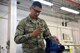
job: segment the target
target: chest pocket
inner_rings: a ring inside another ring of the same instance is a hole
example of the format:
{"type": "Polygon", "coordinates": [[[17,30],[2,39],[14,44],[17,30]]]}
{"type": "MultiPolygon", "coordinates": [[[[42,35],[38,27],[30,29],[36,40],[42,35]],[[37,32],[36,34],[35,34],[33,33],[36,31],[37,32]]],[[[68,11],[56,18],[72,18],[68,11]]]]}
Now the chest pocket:
{"type": "Polygon", "coordinates": [[[34,24],[29,24],[27,23],[25,28],[26,32],[30,33],[34,31],[35,29],[36,28],[32,25],[34,24]]]}
{"type": "Polygon", "coordinates": [[[40,23],[39,26],[40,27],[42,32],[44,32],[46,30],[42,23],[40,23]]]}
{"type": "Polygon", "coordinates": [[[27,32],[32,32],[38,27],[40,27],[42,32],[44,32],[46,30],[42,23],[27,23],[25,28],[27,32]]]}

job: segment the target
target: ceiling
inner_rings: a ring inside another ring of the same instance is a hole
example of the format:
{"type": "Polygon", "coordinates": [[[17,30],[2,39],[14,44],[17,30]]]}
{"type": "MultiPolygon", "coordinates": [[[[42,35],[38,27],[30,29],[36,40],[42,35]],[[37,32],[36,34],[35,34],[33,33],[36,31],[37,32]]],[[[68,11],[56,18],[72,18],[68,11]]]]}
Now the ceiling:
{"type": "MultiPolygon", "coordinates": [[[[43,5],[43,9],[42,14],[47,14],[45,15],[53,16],[57,18],[65,19],[65,18],[69,20],[71,20],[77,22],[80,18],[79,19],[80,14],[78,15],[73,14],[65,11],[63,11],[59,8],[62,6],[66,6],[67,7],[75,10],[80,11],[80,10],[79,10],[80,6],[66,0],[45,0],[48,1],[54,4],[51,8],[50,6],[43,5]],[[74,17],[74,18],[73,19],[73,17],[74,17]]],[[[25,11],[29,10],[29,6],[30,7],[32,2],[34,1],[31,0],[16,0],[21,3],[19,5],[18,3],[18,8],[21,9],[25,10],[25,11]]],[[[79,2],[79,1],[78,0],[78,2],[79,2]]]]}
{"type": "MultiPolygon", "coordinates": [[[[54,4],[54,5],[50,7],[50,6],[43,5],[43,7],[42,14],[52,16],[53,18],[53,16],[57,18],[64,19],[72,21],[78,22],[79,19],[80,21],[80,14],[78,15],[73,14],[65,11],[60,10],[60,7],[64,6],[78,11],[80,12],[80,7],[79,3],[80,5],[80,0],[72,0],[75,2],[72,2],[68,0],[45,0],[48,1],[54,4]]],[[[31,0],[17,0],[17,5],[18,7],[16,8],[21,9],[17,11],[24,10],[22,11],[21,12],[25,11],[23,12],[27,11],[28,12],[29,11],[29,7],[30,7],[33,1],[31,0]]],[[[10,0],[0,0],[0,4],[6,6],[8,5],[8,1],[10,0]]],[[[27,16],[25,15],[21,14],[23,15],[21,16],[27,16]]],[[[18,13],[21,15],[19,12],[18,13]]],[[[1,9],[0,11],[2,11],[1,9]]]]}
{"type": "MultiPolygon", "coordinates": [[[[75,1],[77,0],[52,0],[52,3],[54,4],[54,7],[56,5],[60,7],[62,7],[62,6],[70,8],[75,10],[80,11],[80,0],[75,1]]],[[[67,12],[66,14],[70,15],[68,14],[71,14],[67,12]]],[[[50,1],[51,1],[51,0],[48,0],[50,1]]],[[[62,10],[62,12],[63,12],[63,11],[62,10]]]]}

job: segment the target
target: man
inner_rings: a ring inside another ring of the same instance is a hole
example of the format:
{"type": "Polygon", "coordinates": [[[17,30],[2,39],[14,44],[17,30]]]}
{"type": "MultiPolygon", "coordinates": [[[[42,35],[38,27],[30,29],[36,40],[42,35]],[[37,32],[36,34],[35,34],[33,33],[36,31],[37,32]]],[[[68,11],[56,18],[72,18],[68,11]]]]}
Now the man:
{"type": "Polygon", "coordinates": [[[33,2],[32,6],[30,8],[30,12],[29,16],[20,21],[17,27],[16,34],[14,35],[16,35],[14,39],[14,41],[18,44],[22,44],[23,52],[24,53],[44,53],[44,39],[50,36],[51,36],[51,35],[46,23],[45,22],[45,21],[39,18],[38,17],[42,9],[42,6],[40,2],[36,1],[34,2],[33,2]]]}

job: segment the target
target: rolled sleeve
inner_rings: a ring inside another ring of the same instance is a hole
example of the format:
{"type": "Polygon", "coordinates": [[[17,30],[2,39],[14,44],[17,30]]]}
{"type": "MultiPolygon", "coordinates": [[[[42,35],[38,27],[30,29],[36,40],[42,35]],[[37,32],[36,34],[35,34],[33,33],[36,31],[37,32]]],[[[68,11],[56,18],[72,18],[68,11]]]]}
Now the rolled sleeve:
{"type": "Polygon", "coordinates": [[[44,22],[45,24],[44,23],[45,30],[43,34],[44,38],[47,38],[51,36],[51,34],[47,24],[44,22]]]}
{"type": "Polygon", "coordinates": [[[23,19],[18,25],[16,31],[15,35],[14,40],[17,44],[20,44],[26,42],[30,36],[29,37],[29,33],[25,33],[25,23],[23,19]]]}
{"type": "Polygon", "coordinates": [[[28,34],[23,36],[27,39],[29,39],[30,38],[30,34],[28,34]]]}

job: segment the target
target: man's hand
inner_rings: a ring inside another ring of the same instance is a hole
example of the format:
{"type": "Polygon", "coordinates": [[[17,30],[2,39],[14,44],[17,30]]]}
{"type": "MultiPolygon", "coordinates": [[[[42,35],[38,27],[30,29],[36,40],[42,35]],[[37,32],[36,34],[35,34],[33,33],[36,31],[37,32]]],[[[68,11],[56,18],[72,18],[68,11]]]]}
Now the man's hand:
{"type": "Polygon", "coordinates": [[[31,34],[30,32],[30,37],[35,37],[39,36],[40,32],[41,34],[41,29],[40,28],[36,28],[31,34]]]}

